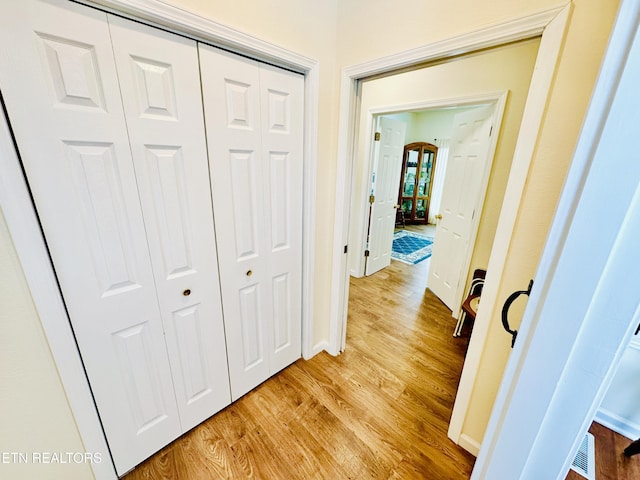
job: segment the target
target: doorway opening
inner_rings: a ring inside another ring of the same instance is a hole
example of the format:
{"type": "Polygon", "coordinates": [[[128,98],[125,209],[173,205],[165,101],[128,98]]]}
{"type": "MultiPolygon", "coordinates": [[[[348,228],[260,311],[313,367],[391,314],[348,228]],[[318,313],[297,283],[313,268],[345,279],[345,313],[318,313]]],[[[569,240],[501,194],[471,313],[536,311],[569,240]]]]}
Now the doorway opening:
{"type": "MultiPolygon", "coordinates": [[[[479,262],[486,268],[490,255],[497,222],[502,205],[512,160],[531,80],[540,42],[540,36],[460,58],[454,61],[368,80],[358,80],[356,94],[358,111],[354,141],[353,183],[350,183],[351,201],[349,212],[349,260],[355,260],[347,266],[349,273],[363,272],[358,246],[365,243],[357,241],[359,235],[366,235],[363,218],[357,212],[358,202],[368,198],[359,194],[370,189],[369,161],[371,153],[369,142],[373,131],[373,115],[392,114],[404,111],[417,111],[432,108],[468,106],[472,104],[496,102],[497,92],[505,93],[505,123],[493,138],[500,138],[496,153],[496,159],[500,158],[488,173],[490,181],[482,211],[471,212],[472,217],[482,226],[472,257],[472,266],[479,262]],[[463,69],[477,67],[482,74],[458,71],[456,75],[436,75],[440,83],[436,89],[432,83],[420,81],[418,72],[463,69]],[[494,54],[498,56],[506,55],[497,64],[518,66],[499,69],[482,68],[479,64],[494,54]],[[509,75],[518,73],[517,82],[513,78],[495,82],[491,76],[509,75]],[[528,51],[524,55],[515,53],[520,49],[528,51]],[[481,219],[487,211],[493,212],[487,218],[481,219]],[[500,185],[491,184],[495,179],[499,179],[500,185]],[[487,95],[483,102],[476,97],[487,95]],[[429,102],[425,102],[424,98],[434,98],[429,102]],[[416,92],[423,96],[416,98],[416,92]],[[375,96],[377,103],[371,101],[375,96]],[[469,84],[464,88],[465,80],[469,84]],[[508,104],[506,98],[508,89],[508,104]]],[[[469,279],[465,278],[460,288],[456,284],[456,297],[462,297],[469,279]]],[[[341,327],[341,346],[346,344],[346,330],[341,327]]],[[[479,444],[470,446],[467,441],[467,448],[476,454],[479,444]]],[[[452,332],[456,321],[451,321],[452,332]]],[[[473,271],[473,268],[466,268],[465,272],[473,271]]]]}
{"type": "Polygon", "coordinates": [[[370,121],[373,126],[369,143],[369,161],[367,177],[370,181],[369,197],[358,205],[355,201],[353,208],[364,216],[364,265],[361,273],[355,265],[351,274],[356,277],[373,274],[387,267],[393,259],[413,264],[427,262],[422,287],[432,284],[432,290],[443,302],[455,317],[459,316],[478,229],[507,97],[507,91],[479,96],[427,102],[410,110],[403,110],[398,105],[392,113],[372,113],[370,121]],[[396,139],[404,133],[404,143],[396,139]],[[398,143],[406,144],[403,153],[398,143]],[[394,251],[394,246],[402,248],[402,252],[394,251]]]}

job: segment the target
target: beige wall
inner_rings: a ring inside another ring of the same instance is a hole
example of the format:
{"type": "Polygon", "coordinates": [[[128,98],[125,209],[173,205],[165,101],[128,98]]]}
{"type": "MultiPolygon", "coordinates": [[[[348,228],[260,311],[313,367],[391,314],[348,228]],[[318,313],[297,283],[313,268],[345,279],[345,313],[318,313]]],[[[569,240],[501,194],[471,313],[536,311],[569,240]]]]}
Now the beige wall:
{"type": "MultiPolygon", "coordinates": [[[[494,49],[462,59],[400,74],[369,81],[362,83],[360,130],[356,158],[356,189],[354,193],[354,202],[351,219],[352,235],[349,242],[353,245],[363,245],[367,215],[366,198],[369,194],[368,173],[368,144],[369,140],[367,120],[370,109],[392,105],[412,104],[437,99],[450,99],[506,90],[509,90],[501,131],[499,137],[471,264],[471,271],[476,268],[486,268],[501,208],[518,132],[539,45],[539,39],[534,39],[494,49]]],[[[352,271],[359,272],[358,264],[353,262],[352,271]]],[[[354,254],[353,259],[359,260],[354,254]]]]}
{"type": "Polygon", "coordinates": [[[88,464],[34,463],[32,454],[40,452],[85,452],[78,432],[40,322],[37,314],[3,216],[0,210],[0,315],[0,478],[16,480],[47,479],[74,479],[83,480],[94,477],[88,464]],[[13,452],[26,454],[28,463],[24,463],[9,454],[13,452]]]}
{"type": "MultiPolygon", "coordinates": [[[[566,2],[555,0],[455,0],[450,1],[432,0],[397,0],[392,3],[381,0],[339,0],[338,6],[338,60],[340,68],[353,65],[410,49],[474,30],[484,26],[526,15],[557,6],[566,2]]],[[[609,0],[598,0],[603,4],[609,0]]]]}

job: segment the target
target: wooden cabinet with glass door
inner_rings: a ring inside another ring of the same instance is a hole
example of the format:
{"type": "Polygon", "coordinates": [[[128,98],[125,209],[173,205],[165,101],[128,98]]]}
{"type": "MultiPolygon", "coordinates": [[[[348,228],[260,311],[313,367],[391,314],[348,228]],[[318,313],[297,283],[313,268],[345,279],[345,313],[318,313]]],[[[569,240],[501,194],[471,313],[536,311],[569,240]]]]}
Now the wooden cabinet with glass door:
{"type": "Polygon", "coordinates": [[[429,206],[437,153],[437,146],[422,141],[405,145],[404,150],[403,164],[398,203],[404,215],[405,223],[414,224],[428,224],[429,206]]]}

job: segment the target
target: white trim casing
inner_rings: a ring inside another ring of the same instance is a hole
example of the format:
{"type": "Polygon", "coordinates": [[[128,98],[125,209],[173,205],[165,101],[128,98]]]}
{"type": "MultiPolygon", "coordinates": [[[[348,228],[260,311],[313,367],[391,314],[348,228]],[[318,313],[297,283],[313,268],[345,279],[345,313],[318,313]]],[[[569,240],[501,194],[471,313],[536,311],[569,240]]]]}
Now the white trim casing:
{"type": "MultiPolygon", "coordinates": [[[[97,480],[117,479],[108,450],[64,306],[32,203],[3,114],[0,123],[0,206],[3,211],[48,341],[82,439],[87,451],[102,452],[103,462],[91,465],[97,480]]],[[[305,75],[303,241],[302,330],[302,356],[308,359],[328,347],[324,342],[313,344],[315,222],[319,85],[319,65],[317,61],[184,10],[153,0],[79,0],[89,6],[93,6],[214,45],[301,73],[305,75]]]]}
{"type": "MultiPolygon", "coordinates": [[[[429,62],[533,37],[543,35],[547,26],[564,11],[568,10],[570,5],[565,4],[520,18],[490,26],[475,31],[343,69],[341,76],[341,88],[336,185],[335,223],[334,234],[334,255],[332,265],[332,284],[329,352],[335,355],[344,349],[344,344],[348,303],[349,275],[347,254],[344,254],[344,246],[348,244],[355,162],[354,152],[357,141],[357,129],[359,102],[358,94],[360,81],[370,76],[391,72],[429,62]]],[[[550,61],[538,54],[538,62],[545,63],[550,61]]],[[[555,65],[555,56],[551,61],[555,65]]]]}
{"type": "Polygon", "coordinates": [[[570,168],[536,275],[536,281],[527,305],[516,344],[507,365],[472,478],[476,480],[500,478],[537,479],[563,479],[605,393],[640,318],[640,293],[637,286],[640,282],[640,256],[637,239],[640,234],[640,164],[635,161],[637,126],[640,121],[640,98],[637,94],[637,79],[640,75],[639,0],[623,0],[570,168]],[[593,218],[598,218],[598,230],[602,235],[593,236],[593,218]]]}

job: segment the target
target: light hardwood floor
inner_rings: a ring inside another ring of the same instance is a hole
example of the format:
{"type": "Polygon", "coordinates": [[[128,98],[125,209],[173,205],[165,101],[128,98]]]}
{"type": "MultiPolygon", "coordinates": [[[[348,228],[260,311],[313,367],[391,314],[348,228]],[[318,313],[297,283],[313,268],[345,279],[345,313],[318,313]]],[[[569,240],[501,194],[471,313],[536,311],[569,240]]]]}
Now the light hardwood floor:
{"type": "Polygon", "coordinates": [[[446,434],[468,339],[451,337],[455,321],[436,297],[424,288],[427,265],[410,266],[394,261],[390,267],[370,277],[351,281],[346,352],[335,358],[323,352],[309,361],[299,360],[155,455],[126,476],[126,480],[157,479],[187,480],[229,478],[298,479],[414,479],[452,480],[469,478],[475,458],[448,440],[446,434]]]}

